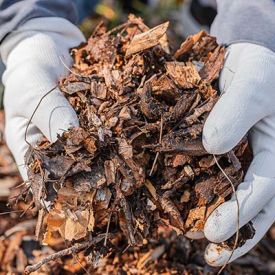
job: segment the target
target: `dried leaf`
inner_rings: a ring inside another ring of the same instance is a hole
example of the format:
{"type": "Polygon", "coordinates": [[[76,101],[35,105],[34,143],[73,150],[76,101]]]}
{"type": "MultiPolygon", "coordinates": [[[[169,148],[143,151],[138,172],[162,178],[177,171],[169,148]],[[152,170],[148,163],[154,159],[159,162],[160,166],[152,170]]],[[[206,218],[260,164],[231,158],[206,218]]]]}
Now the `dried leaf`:
{"type": "Polygon", "coordinates": [[[182,154],[178,154],[174,157],[172,165],[174,167],[182,166],[186,164],[187,163],[191,162],[191,158],[189,156],[182,154]]]}
{"type": "Polygon", "coordinates": [[[121,110],[118,116],[120,118],[124,120],[132,119],[131,118],[131,112],[129,107],[125,106],[121,109],[121,110]]]}
{"type": "Polygon", "coordinates": [[[96,145],[97,141],[96,138],[95,138],[91,136],[91,137],[86,138],[83,143],[84,143],[84,146],[89,153],[94,156],[96,151],[97,151],[97,147],[96,145]]]}
{"type": "Polygon", "coordinates": [[[53,157],[49,157],[45,155],[43,155],[41,156],[41,160],[43,163],[43,168],[49,173],[49,177],[52,179],[59,179],[65,175],[73,165],[75,161],[69,157],[64,156],[60,156],[58,155],[53,157]]]}

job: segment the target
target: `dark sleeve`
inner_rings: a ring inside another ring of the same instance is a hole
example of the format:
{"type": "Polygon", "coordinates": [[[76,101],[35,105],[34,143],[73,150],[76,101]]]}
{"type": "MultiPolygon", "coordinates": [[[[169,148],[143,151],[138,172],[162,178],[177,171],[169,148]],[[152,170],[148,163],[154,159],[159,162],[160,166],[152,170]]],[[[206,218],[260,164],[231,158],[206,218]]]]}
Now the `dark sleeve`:
{"type": "Polygon", "coordinates": [[[235,43],[248,42],[258,44],[266,47],[274,51],[275,51],[275,0],[217,0],[217,15],[211,27],[211,33],[217,37],[219,42],[228,45],[235,43]]]}
{"type": "Polygon", "coordinates": [[[74,1],[70,0],[0,0],[0,42],[4,39],[6,35],[19,26],[29,20],[33,18],[42,17],[61,17],[67,19],[73,23],[77,23],[77,13],[74,1]]]}

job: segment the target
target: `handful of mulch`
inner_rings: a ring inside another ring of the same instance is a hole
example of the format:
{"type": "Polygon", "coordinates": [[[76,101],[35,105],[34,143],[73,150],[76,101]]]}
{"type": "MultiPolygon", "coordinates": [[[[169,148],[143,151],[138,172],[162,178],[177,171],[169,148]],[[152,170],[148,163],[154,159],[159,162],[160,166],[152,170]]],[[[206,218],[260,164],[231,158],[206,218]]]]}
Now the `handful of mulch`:
{"type": "Polygon", "coordinates": [[[214,209],[231,196],[233,190],[224,172],[236,186],[244,176],[240,160],[248,144],[244,141],[228,153],[215,158],[207,153],[202,145],[202,131],[205,120],[219,97],[214,86],[224,62],[225,49],[217,44],[216,39],[203,32],[187,38],[175,53],[171,53],[167,36],[168,21],[150,30],[141,19],[130,15],[127,22],[109,31],[101,24],[97,27],[87,43],[71,50],[75,62],[68,76],[60,80],[59,87],[75,110],[81,125],[66,132],[54,143],[43,141],[35,148],[31,148],[27,158],[29,175],[34,196],[35,207],[40,211],[35,235],[46,244],[56,244],[59,239],[77,243],[78,247],[74,252],[91,247],[99,255],[105,255],[111,251],[121,249],[119,245],[121,238],[127,239],[129,246],[138,246],[146,243],[146,240],[157,239],[161,230],[175,230],[179,235],[191,231],[202,231],[207,218],[214,209]],[[216,164],[217,160],[224,171],[222,172],[216,164]]]}

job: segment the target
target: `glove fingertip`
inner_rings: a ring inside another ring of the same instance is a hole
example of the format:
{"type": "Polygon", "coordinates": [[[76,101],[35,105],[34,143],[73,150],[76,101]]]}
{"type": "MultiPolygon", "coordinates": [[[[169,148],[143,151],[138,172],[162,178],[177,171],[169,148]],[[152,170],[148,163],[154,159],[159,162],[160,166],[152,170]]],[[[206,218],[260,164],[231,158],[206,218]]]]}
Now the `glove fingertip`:
{"type": "Polygon", "coordinates": [[[212,123],[212,119],[211,118],[206,121],[206,122],[204,126],[203,131],[202,139],[204,148],[205,148],[208,153],[218,155],[223,154],[229,151],[234,147],[235,143],[235,142],[230,136],[230,135],[226,136],[225,133],[226,133],[226,129],[224,129],[222,125],[218,127],[217,123],[212,123]]]}
{"type": "Polygon", "coordinates": [[[230,258],[232,252],[231,251],[226,249],[219,245],[210,243],[206,248],[204,256],[205,260],[206,261],[208,265],[216,267],[221,266],[227,263],[229,258],[230,258]]]}
{"type": "Polygon", "coordinates": [[[79,123],[78,118],[75,112],[71,106],[67,105],[68,106],[59,106],[52,110],[49,121],[48,129],[49,130],[45,132],[43,131],[47,138],[52,142],[56,141],[58,135],[61,135],[66,131],[74,127],[80,126],[79,125],[79,123]]]}
{"type": "Polygon", "coordinates": [[[189,232],[185,233],[185,237],[189,238],[190,239],[197,240],[205,238],[204,233],[201,231],[191,232],[193,231],[187,231],[189,232]]]}
{"type": "Polygon", "coordinates": [[[228,202],[224,203],[214,210],[208,218],[205,224],[204,229],[204,233],[206,238],[211,242],[215,243],[219,243],[224,241],[231,237],[236,231],[237,224],[236,223],[237,220],[236,215],[237,212],[236,207],[233,202],[228,202]]]}

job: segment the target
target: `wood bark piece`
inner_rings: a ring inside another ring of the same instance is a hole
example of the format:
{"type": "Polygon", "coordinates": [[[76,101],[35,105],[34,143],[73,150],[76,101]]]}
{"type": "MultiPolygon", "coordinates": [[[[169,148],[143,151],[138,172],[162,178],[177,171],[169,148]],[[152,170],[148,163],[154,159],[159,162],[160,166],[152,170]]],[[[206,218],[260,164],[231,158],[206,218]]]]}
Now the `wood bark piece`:
{"type": "Polygon", "coordinates": [[[202,79],[207,80],[205,81],[211,82],[216,79],[217,79],[222,68],[224,63],[225,49],[222,47],[217,47],[213,53],[211,54],[209,58],[206,62],[204,66],[200,71],[199,73],[202,79]]]}
{"type": "Polygon", "coordinates": [[[177,59],[179,58],[186,53],[191,50],[194,45],[203,37],[207,36],[207,33],[204,31],[200,31],[200,32],[194,35],[188,36],[186,40],[182,43],[180,47],[173,56],[177,59]]]}
{"type": "Polygon", "coordinates": [[[199,82],[200,80],[200,76],[195,66],[191,63],[190,62],[185,64],[182,62],[167,62],[166,65],[167,70],[168,74],[175,82],[177,84],[182,88],[186,89],[195,87],[199,82]]]}
{"type": "Polygon", "coordinates": [[[164,36],[168,28],[170,22],[166,22],[149,30],[143,33],[139,34],[135,36],[128,47],[126,52],[125,57],[129,57],[131,55],[145,50],[153,47],[161,43],[163,43],[163,40],[161,40],[164,36]]]}

